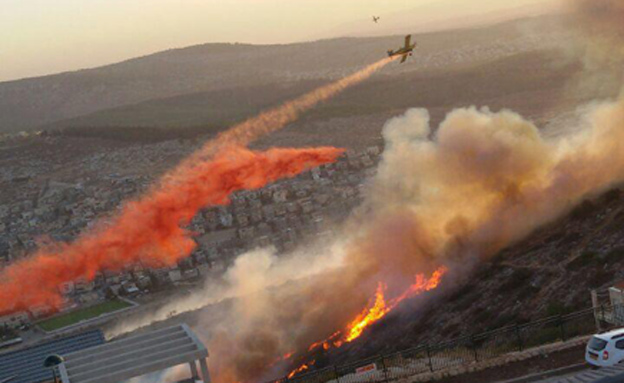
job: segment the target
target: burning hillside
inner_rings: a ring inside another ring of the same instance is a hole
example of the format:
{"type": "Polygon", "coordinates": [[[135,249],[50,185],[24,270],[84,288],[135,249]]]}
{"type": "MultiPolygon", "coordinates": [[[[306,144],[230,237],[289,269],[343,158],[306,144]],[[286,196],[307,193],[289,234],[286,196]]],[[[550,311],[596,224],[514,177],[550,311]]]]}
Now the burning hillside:
{"type": "MultiPolygon", "coordinates": [[[[405,300],[437,288],[448,270],[446,267],[440,267],[428,278],[421,274],[416,275],[414,283],[400,295],[388,300],[386,299],[387,285],[380,281],[374,296],[369,301],[367,307],[350,322],[348,324],[344,330],[340,330],[335,332],[325,340],[312,343],[309,347],[307,351],[311,353],[318,349],[322,349],[326,351],[332,348],[338,348],[359,338],[366,329],[383,318],[405,300]]],[[[291,378],[299,373],[308,370],[310,366],[315,365],[315,360],[313,359],[304,363],[300,366],[289,373],[287,378],[291,378]]],[[[289,353],[284,356],[285,361],[290,359],[294,353],[289,353]]]]}
{"type": "Polygon", "coordinates": [[[341,331],[334,332],[327,340],[313,343],[307,350],[312,351],[321,346],[326,350],[333,347],[339,347],[346,343],[352,342],[360,336],[366,328],[384,317],[404,300],[434,289],[438,287],[444,275],[448,271],[446,267],[441,267],[434,272],[430,278],[426,278],[423,274],[417,274],[415,283],[411,285],[400,295],[387,301],[385,297],[387,286],[384,282],[379,282],[374,297],[370,299],[368,306],[354,319],[349,323],[344,331],[344,335],[341,331]]]}
{"type": "Polygon", "coordinates": [[[355,215],[338,234],[333,248],[314,259],[313,251],[280,259],[266,251],[247,254],[239,258],[227,276],[229,296],[238,296],[224,322],[214,323],[214,318],[200,319],[197,330],[204,333],[212,350],[214,369],[224,381],[254,381],[266,379],[281,372],[272,371],[276,357],[294,352],[296,362],[285,373],[297,374],[318,367],[312,354],[319,350],[340,350],[366,333],[367,329],[398,308],[400,302],[435,287],[446,270],[452,278],[442,278],[441,286],[451,287],[455,280],[469,276],[475,265],[570,209],[585,196],[599,192],[624,179],[624,152],[619,143],[623,142],[624,102],[614,101],[598,105],[582,118],[581,132],[554,140],[544,140],[535,124],[510,111],[492,112],[486,109],[467,108],[450,112],[434,135],[430,130],[427,111],[415,109],[388,122],[385,128],[386,148],[377,174],[369,185],[365,208],[355,215]]]}
{"type": "MultiPolygon", "coordinates": [[[[554,139],[547,138],[533,122],[509,110],[493,111],[488,108],[467,107],[450,111],[439,126],[431,127],[429,113],[423,109],[412,109],[386,123],[383,132],[386,145],[378,170],[366,188],[366,197],[361,207],[340,230],[336,230],[334,241],[278,258],[269,248],[242,255],[225,275],[225,287],[208,284],[206,289],[210,294],[200,294],[186,302],[172,304],[179,311],[196,307],[223,299],[236,297],[219,318],[199,316],[196,328],[208,341],[216,380],[228,382],[253,382],[289,374],[293,376],[316,369],[322,363],[311,354],[323,350],[334,352],[348,348],[393,311],[399,311],[399,303],[418,296],[419,303],[426,304],[428,295],[471,277],[475,267],[541,226],[566,213],[585,197],[601,192],[624,179],[624,99],[616,98],[591,105],[564,134],[554,139]],[[285,356],[289,366],[276,362],[285,356]]],[[[123,331],[137,325],[129,324],[123,331]]]]}

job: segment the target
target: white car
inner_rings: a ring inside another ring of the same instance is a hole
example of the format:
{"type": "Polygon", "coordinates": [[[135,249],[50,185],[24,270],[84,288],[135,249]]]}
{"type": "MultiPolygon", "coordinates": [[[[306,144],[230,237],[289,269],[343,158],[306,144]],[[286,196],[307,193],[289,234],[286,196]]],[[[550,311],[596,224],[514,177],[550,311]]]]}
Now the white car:
{"type": "Polygon", "coordinates": [[[587,344],[585,356],[586,361],[590,364],[597,367],[604,367],[613,366],[623,361],[624,361],[624,328],[604,333],[594,335],[587,344]]]}

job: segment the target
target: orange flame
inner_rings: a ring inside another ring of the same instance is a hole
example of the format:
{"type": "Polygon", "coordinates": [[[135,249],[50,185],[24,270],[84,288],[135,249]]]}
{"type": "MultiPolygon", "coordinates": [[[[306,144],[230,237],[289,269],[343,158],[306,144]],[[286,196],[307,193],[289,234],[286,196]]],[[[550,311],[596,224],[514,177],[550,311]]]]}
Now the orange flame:
{"type": "Polygon", "coordinates": [[[308,364],[304,364],[290,372],[288,375],[288,377],[289,379],[293,377],[297,374],[304,371],[309,369],[309,366],[314,364],[315,361],[313,361],[308,364]]]}
{"type": "Polygon", "coordinates": [[[420,274],[416,275],[416,281],[402,294],[396,298],[392,299],[389,303],[386,303],[384,296],[386,285],[380,282],[376,291],[374,305],[370,308],[365,310],[353,321],[348,325],[348,334],[345,339],[346,342],[350,342],[358,338],[367,327],[381,319],[389,312],[395,308],[400,302],[406,299],[437,288],[448,269],[442,266],[433,273],[431,278],[427,279],[424,274],[420,274]]]}
{"type": "Polygon", "coordinates": [[[420,274],[416,275],[414,284],[413,284],[399,296],[387,302],[384,295],[386,289],[386,285],[380,281],[373,299],[371,299],[370,307],[363,310],[354,320],[349,323],[345,332],[346,334],[341,340],[342,332],[338,331],[325,340],[313,343],[307,351],[312,351],[322,346],[326,350],[332,347],[340,347],[345,343],[351,342],[361,336],[364,330],[374,323],[380,320],[404,300],[434,289],[438,287],[441,282],[443,277],[449,270],[443,266],[434,271],[430,278],[426,278],[424,274],[420,274]]]}
{"type": "Polygon", "coordinates": [[[339,340],[335,340],[340,337],[341,333],[341,331],[336,331],[336,332],[326,339],[325,340],[313,343],[308,349],[308,351],[311,351],[321,346],[324,348],[322,349],[328,350],[331,346],[332,345],[335,347],[339,347],[341,346],[343,342],[339,340]]]}
{"type": "Polygon", "coordinates": [[[391,302],[391,309],[398,305],[402,301],[406,299],[437,288],[441,281],[443,276],[447,273],[448,269],[446,267],[442,266],[433,273],[430,279],[425,278],[424,274],[420,274],[416,275],[416,279],[415,283],[410,286],[405,292],[398,297],[393,299],[391,302]]]}
{"type": "Polygon", "coordinates": [[[375,297],[374,305],[370,309],[366,309],[348,325],[348,334],[346,337],[346,342],[350,342],[359,337],[366,327],[367,328],[370,324],[374,323],[385,316],[391,309],[391,307],[387,306],[384,297],[384,292],[387,286],[381,282],[378,285],[375,297]]]}

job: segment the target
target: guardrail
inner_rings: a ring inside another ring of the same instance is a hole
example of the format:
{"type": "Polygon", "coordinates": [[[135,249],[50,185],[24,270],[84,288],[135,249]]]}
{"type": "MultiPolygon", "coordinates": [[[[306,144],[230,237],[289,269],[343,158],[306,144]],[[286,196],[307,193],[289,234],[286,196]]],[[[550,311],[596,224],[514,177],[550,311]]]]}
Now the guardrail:
{"type": "Polygon", "coordinates": [[[601,306],[564,315],[554,316],[527,323],[510,326],[487,332],[459,338],[436,344],[421,344],[408,349],[388,354],[383,354],[345,364],[326,367],[290,378],[285,377],[268,383],[353,383],[386,382],[425,373],[429,373],[495,358],[506,354],[560,341],[565,341],[574,337],[591,334],[601,330],[596,327],[603,323],[608,327],[609,319],[617,313],[624,312],[624,307],[601,306]]]}

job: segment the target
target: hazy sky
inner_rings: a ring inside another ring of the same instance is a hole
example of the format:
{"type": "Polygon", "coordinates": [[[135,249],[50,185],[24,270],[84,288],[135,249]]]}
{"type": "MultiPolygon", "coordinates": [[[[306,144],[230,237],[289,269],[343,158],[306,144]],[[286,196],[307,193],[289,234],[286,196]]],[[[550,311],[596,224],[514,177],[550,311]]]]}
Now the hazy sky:
{"type": "MultiPolygon", "coordinates": [[[[504,0],[0,0],[0,81],[22,78],[102,65],[166,49],[211,42],[286,43],[349,34],[377,34],[399,15],[413,23],[415,29],[424,25],[431,25],[431,21],[496,13],[507,11],[511,2],[504,0]],[[370,18],[373,14],[382,16],[381,25],[373,24],[370,18]]],[[[513,0],[514,7],[547,2],[556,0],[513,0]]]]}

